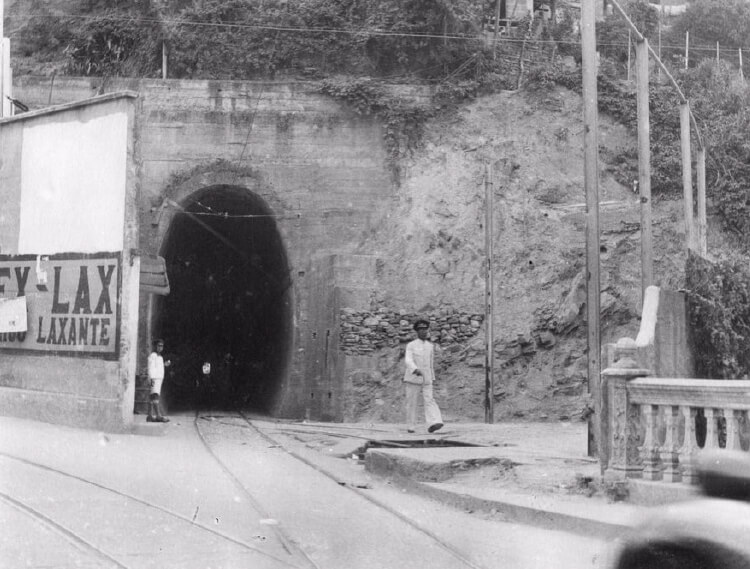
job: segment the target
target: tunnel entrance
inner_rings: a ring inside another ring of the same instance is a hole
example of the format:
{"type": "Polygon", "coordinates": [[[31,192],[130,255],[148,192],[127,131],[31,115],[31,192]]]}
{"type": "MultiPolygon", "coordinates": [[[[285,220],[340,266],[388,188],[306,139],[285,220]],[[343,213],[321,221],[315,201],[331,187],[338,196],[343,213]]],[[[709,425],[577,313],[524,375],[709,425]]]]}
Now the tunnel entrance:
{"type": "Polygon", "coordinates": [[[263,200],[245,188],[221,185],[203,189],[193,194],[172,219],[161,253],[166,261],[171,290],[158,309],[156,329],[166,341],[165,355],[173,361],[164,388],[164,399],[171,410],[241,409],[265,413],[271,412],[288,364],[291,332],[291,283],[286,253],[272,212],[263,200]]]}

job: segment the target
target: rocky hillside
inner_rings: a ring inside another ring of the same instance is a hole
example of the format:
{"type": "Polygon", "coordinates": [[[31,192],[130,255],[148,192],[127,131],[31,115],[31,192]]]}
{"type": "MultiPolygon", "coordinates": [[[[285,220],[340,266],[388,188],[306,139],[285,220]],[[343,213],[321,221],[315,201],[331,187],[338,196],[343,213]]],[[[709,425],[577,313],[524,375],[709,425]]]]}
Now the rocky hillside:
{"type": "MultiPolygon", "coordinates": [[[[585,315],[585,197],[583,183],[582,108],[580,96],[562,89],[539,92],[503,92],[474,100],[454,115],[430,122],[421,148],[407,161],[402,186],[392,207],[385,208],[381,223],[361,245],[360,252],[382,258],[379,285],[384,292],[373,301],[373,311],[396,306],[427,314],[482,313],[484,294],[484,163],[492,164],[495,206],[494,231],[496,371],[495,406],[497,419],[576,419],[585,407],[587,365],[585,315]]],[[[640,309],[640,208],[632,189],[616,182],[603,158],[616,155],[623,146],[633,144],[632,135],[605,116],[600,117],[601,172],[600,185],[602,344],[638,333],[640,309]]],[[[481,420],[484,416],[484,329],[470,341],[452,345],[442,353],[437,394],[449,420],[481,420]]],[[[352,374],[359,406],[355,420],[397,421],[401,418],[400,385],[403,347],[378,350],[379,370],[352,374]]],[[[655,277],[659,285],[677,287],[681,283],[684,265],[681,202],[659,201],[654,204],[655,277]]]]}

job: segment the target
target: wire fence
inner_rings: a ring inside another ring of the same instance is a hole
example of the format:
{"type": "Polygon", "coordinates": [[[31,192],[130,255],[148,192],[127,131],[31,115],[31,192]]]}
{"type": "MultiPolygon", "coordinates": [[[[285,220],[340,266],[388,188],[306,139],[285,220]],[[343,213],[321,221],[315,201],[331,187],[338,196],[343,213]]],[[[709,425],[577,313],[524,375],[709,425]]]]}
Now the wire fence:
{"type": "MultiPolygon", "coordinates": [[[[57,47],[61,60],[68,62],[62,71],[74,75],[109,75],[204,79],[255,79],[290,72],[313,78],[339,73],[356,73],[394,79],[404,76],[444,77],[455,73],[473,52],[482,49],[491,51],[496,65],[511,77],[521,78],[526,70],[537,63],[580,51],[580,41],[574,27],[567,35],[550,32],[567,14],[561,9],[555,14],[531,14],[519,19],[500,18],[478,13],[460,29],[438,33],[378,28],[286,25],[240,21],[198,21],[174,17],[72,14],[63,16],[44,11],[7,15],[7,32],[13,43],[15,59],[34,55],[34,45],[44,48],[57,47]],[[98,24],[105,32],[99,40],[91,34],[78,46],[62,28],[98,24]],[[113,37],[115,32],[132,27],[155,30],[142,42],[113,37]],[[204,44],[199,48],[183,39],[188,33],[200,35],[204,44]],[[406,42],[415,47],[410,61],[406,61],[406,42]],[[51,37],[47,41],[39,37],[46,30],[51,37]],[[224,64],[215,65],[223,57],[224,64]]],[[[683,45],[658,42],[662,59],[675,68],[686,68],[710,56],[735,68],[743,79],[749,70],[744,70],[747,48],[691,44],[688,37],[683,45]]],[[[602,50],[616,48],[630,51],[630,42],[599,37],[598,47],[602,50]]],[[[567,18],[575,20],[575,10],[568,9],[567,18]]]]}

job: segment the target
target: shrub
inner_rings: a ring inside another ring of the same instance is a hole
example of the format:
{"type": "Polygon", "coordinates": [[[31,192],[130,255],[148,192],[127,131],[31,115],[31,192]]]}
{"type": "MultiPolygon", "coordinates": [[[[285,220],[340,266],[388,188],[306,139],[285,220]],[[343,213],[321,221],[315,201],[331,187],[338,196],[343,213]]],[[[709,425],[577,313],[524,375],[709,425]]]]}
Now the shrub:
{"type": "Polygon", "coordinates": [[[410,73],[423,78],[441,77],[459,68],[478,48],[478,40],[474,40],[481,15],[474,2],[463,0],[300,0],[291,7],[288,3],[245,0],[209,0],[185,9],[180,16],[180,22],[170,26],[172,68],[178,77],[248,78],[273,75],[277,72],[307,72],[327,74],[352,71],[380,75],[388,73],[410,73]]]}
{"type": "Polygon", "coordinates": [[[686,280],[689,291],[689,304],[690,322],[693,334],[697,373],[699,377],[718,379],[740,379],[750,371],[750,269],[746,259],[734,259],[713,263],[694,255],[689,255],[686,267],[686,280]]]}
{"type": "Polygon", "coordinates": [[[86,19],[76,21],[71,38],[65,50],[69,61],[68,66],[70,73],[88,76],[156,76],[161,66],[161,42],[163,35],[157,15],[148,8],[128,10],[108,10],[86,19]]]}
{"type": "MultiPolygon", "coordinates": [[[[616,12],[597,24],[597,48],[603,57],[623,63],[628,59],[628,28],[623,17],[616,12]]],[[[658,29],[658,21],[659,15],[657,9],[646,2],[634,0],[626,3],[624,9],[630,19],[645,37],[650,38],[654,36],[658,29]]]]}

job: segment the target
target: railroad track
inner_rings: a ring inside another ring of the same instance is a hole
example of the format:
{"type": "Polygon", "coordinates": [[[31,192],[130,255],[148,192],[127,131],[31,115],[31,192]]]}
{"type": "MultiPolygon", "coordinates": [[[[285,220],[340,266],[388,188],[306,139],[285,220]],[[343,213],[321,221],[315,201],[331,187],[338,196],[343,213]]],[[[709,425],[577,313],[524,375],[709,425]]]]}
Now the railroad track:
{"type": "MultiPolygon", "coordinates": [[[[134,518],[133,533],[122,537],[137,543],[141,531],[148,540],[147,534],[153,527],[170,526],[171,533],[207,546],[200,551],[231,549],[254,561],[241,567],[284,569],[325,569],[315,551],[308,551],[305,544],[300,544],[288,530],[289,513],[276,516],[274,505],[264,506],[261,493],[240,476],[241,470],[226,461],[225,430],[236,426],[235,437],[255,437],[277,452],[334,482],[341,491],[354,493],[380,511],[378,519],[391,519],[384,524],[396,528],[408,527],[422,536],[421,544],[444,551],[443,558],[454,559],[449,565],[458,569],[483,569],[458,549],[419,523],[379,500],[370,490],[342,484],[336,476],[257,427],[247,415],[239,413],[210,421],[196,412],[193,421],[193,428],[207,454],[242,497],[241,502],[251,508],[268,530],[274,533],[276,553],[264,549],[256,542],[242,539],[196,519],[197,510],[192,516],[157,503],[130,490],[77,474],[73,469],[59,468],[0,451],[0,479],[7,481],[16,478],[17,482],[0,484],[0,501],[16,518],[23,517],[38,529],[38,535],[56,534],[63,555],[76,560],[76,566],[98,568],[138,569],[157,566],[142,553],[131,554],[132,547],[112,539],[113,529],[90,527],[83,520],[71,515],[56,505],[56,496],[74,502],[78,499],[107,509],[104,515],[115,516],[129,515],[134,518]],[[141,528],[136,519],[149,520],[141,528]],[[36,493],[34,488],[45,488],[44,492],[36,493]]],[[[4,557],[0,555],[0,567],[12,567],[4,557]]],[[[252,446],[239,453],[252,454],[252,446]]],[[[328,433],[343,434],[329,428],[328,433]]],[[[190,567],[200,567],[196,560],[190,567]]],[[[351,438],[362,438],[350,432],[351,438]]],[[[371,509],[367,515],[375,515],[371,509]]]]}
{"type": "MultiPolygon", "coordinates": [[[[100,495],[97,500],[111,508],[114,502],[121,507],[109,513],[113,516],[120,515],[123,510],[141,509],[140,518],[150,518],[150,513],[171,520],[177,531],[199,532],[211,537],[210,541],[218,547],[233,546],[259,559],[253,567],[266,567],[296,569],[312,567],[305,555],[301,553],[302,562],[283,558],[263,550],[257,544],[239,539],[208,525],[174,510],[154,503],[141,497],[74,474],[70,472],[0,451],[0,462],[14,463],[16,476],[34,477],[34,472],[42,475],[46,487],[56,488],[59,493],[69,490],[71,485],[76,487],[71,494],[100,495]]],[[[51,532],[59,536],[79,553],[75,566],[87,567],[129,569],[154,566],[145,560],[130,561],[127,555],[111,551],[106,545],[97,544],[101,537],[94,531],[84,531],[71,515],[46,511],[45,504],[54,502],[54,497],[24,501],[0,490],[0,501],[30,520],[45,533],[51,532]]],[[[0,567],[15,567],[10,560],[0,554],[0,567]]],[[[285,551],[292,553],[285,545],[285,551]]]]}
{"type": "MultiPolygon", "coordinates": [[[[265,440],[272,447],[282,449],[286,454],[334,482],[340,487],[356,494],[393,518],[395,523],[405,524],[417,531],[431,541],[433,545],[443,550],[451,556],[459,563],[456,567],[464,567],[468,569],[485,569],[469,558],[462,552],[424,526],[377,499],[370,490],[351,485],[341,483],[338,477],[301,454],[291,450],[280,441],[254,425],[251,419],[244,413],[240,411],[236,416],[242,419],[243,424],[230,423],[234,426],[252,430],[258,436],[265,440]]],[[[231,473],[231,469],[223,463],[220,457],[211,447],[210,443],[200,427],[200,417],[197,413],[194,423],[197,432],[207,449],[222,467],[228,475],[234,478],[238,486],[251,500],[255,501],[248,489],[244,487],[241,481],[231,473]]],[[[365,438],[355,434],[345,434],[338,430],[332,431],[329,426],[320,429],[314,428],[318,433],[336,436],[345,436],[349,438],[360,439],[365,438]]],[[[315,566],[311,558],[304,553],[298,545],[291,545],[297,552],[301,553],[315,566]]],[[[280,535],[286,542],[292,544],[291,539],[280,529],[280,535]]],[[[256,507],[261,511],[261,507],[259,503],[256,507]]],[[[269,517],[273,513],[268,512],[269,517]]]]}

